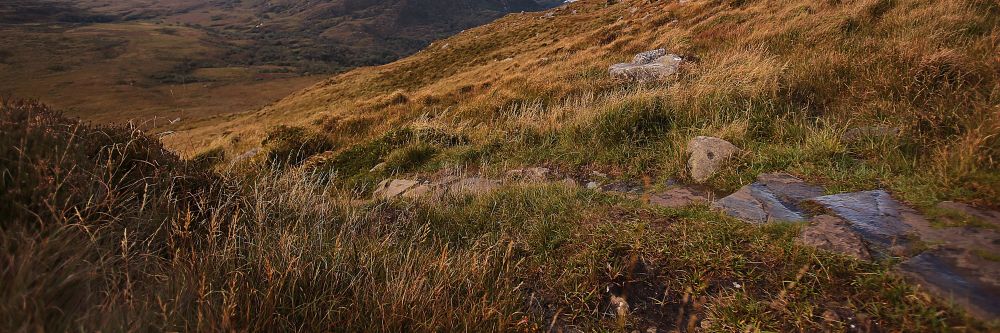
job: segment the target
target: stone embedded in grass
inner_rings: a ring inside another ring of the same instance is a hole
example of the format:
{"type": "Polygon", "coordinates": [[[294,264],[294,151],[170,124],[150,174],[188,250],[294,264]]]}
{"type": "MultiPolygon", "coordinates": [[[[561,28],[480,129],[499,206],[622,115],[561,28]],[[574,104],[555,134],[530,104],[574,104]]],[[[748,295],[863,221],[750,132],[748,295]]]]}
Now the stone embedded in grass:
{"type": "Polygon", "coordinates": [[[755,223],[776,222],[801,222],[807,220],[807,215],[798,206],[802,201],[824,194],[823,188],[811,185],[787,173],[759,174],[757,182],[743,187],[736,192],[713,203],[713,207],[721,210],[732,216],[742,220],[755,223]]]}
{"type": "Polygon", "coordinates": [[[1000,229],[1000,212],[978,208],[964,203],[949,201],[943,201],[934,207],[941,213],[938,219],[949,225],[977,225],[996,229],[1000,229]]]}
{"type": "Polygon", "coordinates": [[[679,208],[691,205],[700,204],[709,202],[709,198],[705,195],[693,189],[680,187],[672,189],[659,193],[650,195],[648,198],[649,203],[658,206],[670,208],[679,208]]]}
{"type": "Polygon", "coordinates": [[[620,63],[610,66],[609,71],[611,77],[618,80],[633,81],[653,81],[666,79],[676,74],[684,59],[676,54],[667,54],[664,49],[657,49],[637,54],[630,63],[620,63]]]}
{"type": "Polygon", "coordinates": [[[401,195],[408,190],[419,184],[418,181],[403,179],[386,179],[379,183],[373,193],[373,197],[389,199],[401,195]]]}
{"type": "Polygon", "coordinates": [[[648,64],[661,57],[667,55],[666,49],[661,48],[657,49],[638,53],[633,58],[631,64],[640,65],[648,64]]]}
{"type": "Polygon", "coordinates": [[[962,307],[970,314],[984,321],[996,320],[1000,315],[1000,281],[997,280],[1000,275],[1000,262],[971,255],[963,251],[952,249],[935,249],[916,256],[900,264],[898,269],[907,279],[922,286],[925,291],[943,300],[953,303],[962,307]]]}
{"type": "Polygon", "coordinates": [[[848,222],[836,217],[828,215],[819,215],[812,219],[810,225],[803,229],[798,239],[801,243],[832,252],[844,254],[863,260],[871,260],[871,255],[861,236],[851,229],[848,222]]]}
{"type": "Polygon", "coordinates": [[[702,182],[706,181],[720,169],[728,159],[740,151],[737,147],[725,140],[713,137],[701,136],[697,136],[689,141],[687,145],[687,152],[691,154],[688,163],[688,168],[692,179],[698,182],[702,182]]]}
{"type": "Polygon", "coordinates": [[[919,222],[914,220],[923,219],[916,211],[899,203],[883,190],[874,190],[858,192],[843,193],[812,198],[811,201],[827,209],[830,213],[848,221],[853,229],[861,234],[863,238],[871,244],[877,246],[879,251],[888,250],[891,254],[902,255],[909,251],[910,243],[908,235],[913,231],[912,225],[919,222]]]}

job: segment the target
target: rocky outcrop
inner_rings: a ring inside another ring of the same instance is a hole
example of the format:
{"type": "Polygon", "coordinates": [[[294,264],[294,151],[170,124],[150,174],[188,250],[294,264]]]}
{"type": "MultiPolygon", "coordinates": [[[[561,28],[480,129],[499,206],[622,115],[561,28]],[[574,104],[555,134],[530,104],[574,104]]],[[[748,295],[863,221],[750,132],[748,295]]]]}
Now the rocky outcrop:
{"type": "Polygon", "coordinates": [[[984,320],[996,320],[1000,315],[1000,266],[997,261],[969,254],[962,250],[943,247],[926,251],[903,262],[898,267],[898,271],[910,281],[919,285],[927,292],[947,302],[960,306],[972,315],[984,320]]]}
{"type": "Polygon", "coordinates": [[[713,203],[713,207],[725,212],[729,215],[753,223],[778,222],[804,222],[809,218],[798,205],[803,201],[810,198],[822,195],[825,191],[820,187],[811,185],[787,173],[771,173],[759,175],[757,182],[743,187],[736,192],[713,203]]]}
{"type": "Polygon", "coordinates": [[[618,80],[635,81],[648,81],[663,80],[674,76],[685,59],[675,54],[669,54],[663,49],[657,49],[640,53],[636,55],[631,62],[614,64],[609,69],[609,73],[611,77],[618,80]]]}
{"type": "Polygon", "coordinates": [[[850,227],[849,223],[839,218],[828,215],[820,215],[813,218],[808,226],[804,227],[798,239],[801,243],[828,251],[845,254],[863,260],[871,260],[871,255],[863,239],[855,232],[850,227]]]}
{"type": "Polygon", "coordinates": [[[912,230],[912,225],[915,219],[921,218],[913,209],[906,207],[894,199],[886,192],[882,190],[845,193],[817,197],[810,200],[826,209],[830,214],[835,215],[849,222],[852,229],[859,233],[866,241],[876,247],[879,252],[884,252],[894,255],[902,255],[908,252],[912,244],[907,236],[912,230]]]}
{"type": "Polygon", "coordinates": [[[687,164],[691,178],[697,182],[702,182],[706,181],[718,171],[724,164],[727,160],[740,151],[737,147],[725,140],[713,137],[701,136],[697,136],[689,141],[687,145],[687,151],[690,155],[689,159],[687,164]]]}

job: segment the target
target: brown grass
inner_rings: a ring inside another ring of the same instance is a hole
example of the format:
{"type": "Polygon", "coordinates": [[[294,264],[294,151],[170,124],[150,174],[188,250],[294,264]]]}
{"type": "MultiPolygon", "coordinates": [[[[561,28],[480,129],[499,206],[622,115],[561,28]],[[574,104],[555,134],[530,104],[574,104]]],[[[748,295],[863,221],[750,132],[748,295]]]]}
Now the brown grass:
{"type": "Polygon", "coordinates": [[[282,123],[308,123],[310,119],[375,117],[381,120],[365,130],[328,133],[350,143],[367,141],[390,129],[432,123],[475,139],[475,145],[501,144],[506,154],[496,159],[516,164],[547,160],[573,169],[582,165],[664,178],[682,176],[683,154],[676,153],[692,135],[719,135],[753,151],[757,156],[733,172],[742,178],[720,177],[715,185],[731,189],[760,171],[778,169],[795,170],[833,187],[860,188],[881,182],[918,205],[945,199],[960,199],[995,206],[995,195],[1000,125],[997,49],[997,8],[992,2],[975,0],[942,2],[873,0],[867,1],[715,1],[642,3],[626,1],[610,6],[595,2],[574,3],[558,10],[550,20],[539,14],[517,14],[438,42],[413,56],[388,65],[351,71],[306,89],[260,111],[232,121],[186,131],[168,141],[171,147],[186,153],[210,146],[241,152],[262,135],[262,125],[282,123]],[[625,140],[616,149],[587,152],[580,141],[582,133],[603,141],[597,121],[613,110],[624,112],[656,100],[663,104],[659,111],[672,121],[671,130],[641,146],[625,140]],[[607,65],[628,59],[632,53],[661,46],[690,58],[679,81],[667,84],[624,84],[611,81],[606,74],[607,65]],[[900,135],[852,141],[841,136],[854,128],[898,129],[900,135]],[[528,137],[541,138],[551,143],[540,147],[528,137]]]}
{"type": "MultiPolygon", "coordinates": [[[[0,105],[0,250],[0,331],[454,331],[629,330],[788,331],[843,330],[850,326],[889,331],[942,331],[959,326],[978,331],[990,329],[922,296],[879,264],[865,263],[798,245],[793,240],[798,228],[790,224],[756,226],[725,218],[702,207],[674,210],[655,209],[622,198],[556,185],[513,185],[480,195],[454,195],[413,200],[359,202],[354,194],[297,172],[262,171],[216,174],[199,171],[200,163],[183,162],[133,127],[95,127],[68,120],[38,104],[6,101],[0,105]],[[608,305],[613,296],[626,298],[630,308],[619,310],[608,305]]],[[[429,134],[415,134],[429,144],[442,141],[429,134]]]]}

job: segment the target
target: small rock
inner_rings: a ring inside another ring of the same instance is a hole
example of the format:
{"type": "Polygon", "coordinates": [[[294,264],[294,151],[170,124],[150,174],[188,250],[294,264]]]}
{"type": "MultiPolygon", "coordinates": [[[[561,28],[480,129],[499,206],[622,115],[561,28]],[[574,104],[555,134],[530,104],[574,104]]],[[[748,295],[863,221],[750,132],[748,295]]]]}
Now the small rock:
{"type": "Polygon", "coordinates": [[[399,196],[409,189],[419,184],[419,182],[413,180],[399,179],[386,179],[378,184],[373,192],[373,196],[387,199],[399,196]]]}
{"type": "Polygon", "coordinates": [[[610,66],[609,71],[609,75],[614,79],[626,81],[653,81],[666,79],[676,74],[681,65],[684,61],[683,57],[673,54],[667,54],[656,57],[652,60],[647,59],[653,55],[659,54],[662,50],[653,50],[637,54],[632,63],[620,63],[610,66]]]}
{"type": "Polygon", "coordinates": [[[698,136],[688,141],[687,150],[690,155],[688,162],[688,167],[692,178],[697,182],[702,182],[706,181],[717,172],[720,167],[732,156],[740,151],[737,147],[725,140],[713,137],[702,136],[698,136]]]}
{"type": "Polygon", "coordinates": [[[845,254],[863,260],[871,260],[871,256],[860,235],[850,229],[849,223],[839,218],[827,215],[820,215],[813,218],[810,225],[804,228],[798,240],[804,244],[828,251],[845,254]]]}
{"type": "Polygon", "coordinates": [[[599,184],[598,183],[594,181],[589,181],[591,182],[586,183],[585,187],[588,189],[592,189],[591,190],[599,188],[599,184]]]}
{"type": "Polygon", "coordinates": [[[382,169],[386,166],[385,162],[381,162],[372,167],[369,171],[370,172],[374,172],[382,169]]]}

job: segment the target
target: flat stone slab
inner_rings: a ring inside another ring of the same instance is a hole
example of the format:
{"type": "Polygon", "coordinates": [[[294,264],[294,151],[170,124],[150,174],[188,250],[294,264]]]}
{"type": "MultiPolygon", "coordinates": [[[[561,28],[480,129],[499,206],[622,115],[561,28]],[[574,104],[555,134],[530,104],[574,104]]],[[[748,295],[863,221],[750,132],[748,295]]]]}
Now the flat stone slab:
{"type": "Polygon", "coordinates": [[[658,206],[672,208],[679,208],[692,205],[701,204],[705,204],[709,202],[709,197],[697,191],[687,188],[681,187],[679,188],[674,188],[663,192],[650,195],[648,198],[649,203],[658,206]]]}
{"type": "Polygon", "coordinates": [[[419,182],[414,180],[400,179],[385,179],[376,186],[372,196],[386,199],[395,197],[401,195],[409,189],[419,184],[419,182]]]}
{"type": "Polygon", "coordinates": [[[898,255],[905,253],[909,244],[910,234],[914,231],[913,224],[926,223],[916,211],[899,203],[883,190],[868,191],[845,193],[817,197],[809,200],[827,209],[831,213],[851,223],[851,228],[858,232],[869,243],[875,245],[881,250],[887,250],[892,253],[898,255]]]}
{"type": "Polygon", "coordinates": [[[988,321],[1000,318],[1000,284],[998,280],[1000,276],[1000,262],[980,258],[961,251],[942,249],[938,249],[924,252],[900,264],[897,269],[910,281],[920,285],[927,292],[945,301],[950,302],[963,308],[970,314],[982,320],[988,321]]]}
{"type": "Polygon", "coordinates": [[[827,215],[820,215],[813,218],[808,226],[803,229],[798,239],[801,243],[832,252],[848,255],[863,260],[871,260],[871,255],[861,236],[852,230],[848,222],[836,217],[827,215]]]}
{"type": "Polygon", "coordinates": [[[935,208],[947,215],[940,218],[951,224],[963,224],[961,223],[980,225],[1000,229],[1000,212],[996,211],[979,208],[964,203],[948,201],[938,203],[935,208]]]}
{"type": "Polygon", "coordinates": [[[777,222],[802,222],[807,220],[808,216],[797,205],[803,201],[823,194],[824,190],[820,187],[809,184],[787,173],[770,173],[759,175],[757,182],[743,187],[736,192],[713,203],[713,208],[721,210],[732,216],[745,221],[754,223],[777,222]]]}

